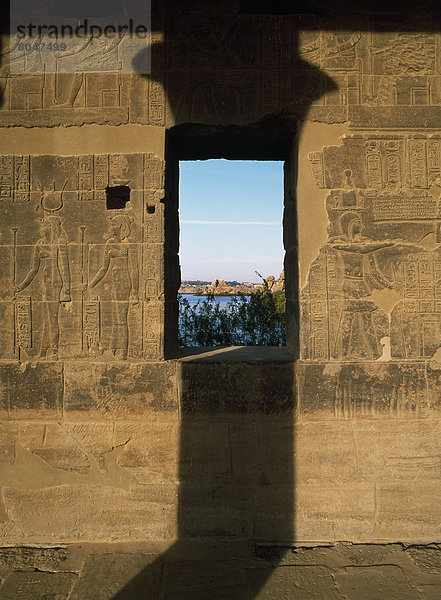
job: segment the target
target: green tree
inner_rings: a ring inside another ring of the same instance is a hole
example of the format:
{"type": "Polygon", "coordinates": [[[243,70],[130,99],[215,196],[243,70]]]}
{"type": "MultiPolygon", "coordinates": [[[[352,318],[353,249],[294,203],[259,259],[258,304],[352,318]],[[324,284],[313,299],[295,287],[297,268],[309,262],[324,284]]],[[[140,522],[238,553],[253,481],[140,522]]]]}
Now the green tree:
{"type": "Polygon", "coordinates": [[[285,292],[270,293],[264,284],[261,289],[248,297],[244,295],[232,297],[225,307],[221,308],[212,295],[192,306],[184,297],[179,297],[179,343],[181,347],[245,345],[284,346],[286,342],[285,292]]]}

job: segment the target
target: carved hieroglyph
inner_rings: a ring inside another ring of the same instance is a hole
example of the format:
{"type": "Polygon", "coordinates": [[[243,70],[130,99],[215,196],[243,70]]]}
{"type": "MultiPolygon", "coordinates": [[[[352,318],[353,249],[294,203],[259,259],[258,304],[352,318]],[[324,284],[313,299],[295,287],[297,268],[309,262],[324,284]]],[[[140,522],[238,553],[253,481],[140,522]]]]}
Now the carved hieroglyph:
{"type": "MultiPolygon", "coordinates": [[[[427,126],[428,119],[439,123],[441,100],[440,33],[430,30],[414,31],[399,24],[387,31],[366,31],[366,20],[356,21],[355,17],[345,24],[316,21],[315,27],[301,31],[301,19],[295,17],[218,14],[215,19],[202,13],[181,11],[167,15],[164,3],[154,9],[152,38],[152,72],[149,76],[125,74],[118,67],[99,73],[87,72],[88,50],[78,47],[78,56],[85,53],[76,72],[66,73],[60,72],[19,76],[10,73],[11,48],[18,42],[5,36],[2,42],[0,74],[0,94],[2,98],[0,125],[49,126],[65,125],[142,123],[162,126],[185,122],[234,124],[255,122],[267,115],[283,110],[302,113],[313,104],[311,114],[314,119],[338,122],[350,120],[359,127],[366,127],[376,118],[376,126],[385,126],[387,118],[420,123],[421,127],[427,126]],[[390,107],[401,107],[391,116],[390,107]],[[424,110],[427,121],[421,121],[424,110]]],[[[68,59],[59,52],[52,60],[60,64],[68,59]]],[[[25,54],[14,55],[16,61],[31,59],[25,54]]],[[[121,48],[114,47],[116,65],[121,48]]],[[[99,57],[105,67],[106,60],[104,55],[99,57]]]]}
{"type": "Polygon", "coordinates": [[[330,147],[310,154],[311,173],[317,186],[330,190],[325,203],[329,219],[328,242],[311,265],[308,282],[302,293],[302,357],[313,360],[394,359],[422,359],[432,357],[441,345],[441,238],[440,234],[441,212],[441,135],[404,134],[389,136],[363,134],[347,136],[340,147],[330,147]]]}
{"type": "Polygon", "coordinates": [[[21,360],[71,358],[85,356],[99,360],[156,359],[161,357],[163,322],[163,162],[154,155],[148,154],[76,156],[0,156],[0,200],[2,207],[0,250],[3,262],[1,309],[8,331],[1,341],[3,356],[21,360]],[[116,209],[107,209],[107,195],[111,186],[127,186],[130,190],[130,200],[116,209]]]}

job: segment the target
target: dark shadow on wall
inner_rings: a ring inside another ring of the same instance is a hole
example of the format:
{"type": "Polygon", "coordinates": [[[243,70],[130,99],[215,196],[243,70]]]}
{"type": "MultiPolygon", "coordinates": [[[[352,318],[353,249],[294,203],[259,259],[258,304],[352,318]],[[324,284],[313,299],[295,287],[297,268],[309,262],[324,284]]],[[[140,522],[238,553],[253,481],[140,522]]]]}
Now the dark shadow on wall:
{"type": "MultiPolygon", "coordinates": [[[[291,144],[308,112],[315,121],[341,123],[352,120],[347,104],[339,99],[340,83],[311,63],[321,63],[328,72],[354,72],[357,42],[370,32],[431,31],[439,29],[436,3],[389,2],[386,6],[358,2],[314,1],[295,5],[303,13],[295,16],[285,3],[260,1],[212,3],[195,0],[166,2],[167,11],[157,8],[165,33],[165,44],[153,50],[152,77],[165,87],[169,107],[166,122],[168,128],[174,127],[168,139],[166,191],[166,274],[167,356],[174,356],[177,322],[176,294],[179,286],[178,159],[232,157],[232,138],[239,158],[249,157],[251,132],[257,132],[253,145],[262,160],[284,146],[291,162],[291,180],[285,193],[286,268],[293,266],[291,280],[287,275],[287,295],[292,316],[298,314],[296,267],[297,262],[295,205],[295,155],[291,144]],[[299,56],[297,37],[299,29],[309,33],[308,43],[299,56]],[[321,40],[322,30],[331,32],[321,40]],[[328,55],[322,56],[323,43],[328,55]]],[[[295,367],[297,331],[294,331],[291,355],[272,357],[270,348],[264,360],[253,360],[237,350],[190,357],[179,362],[181,415],[178,541],[112,599],[121,600],[132,598],[191,599],[223,598],[245,600],[256,599],[295,536],[294,414],[296,403],[295,367]]],[[[376,120],[375,99],[365,117],[376,120]]]]}
{"type": "MultiPolygon", "coordinates": [[[[178,540],[115,595],[112,600],[225,598],[243,600],[256,598],[289,544],[295,539],[294,415],[296,404],[295,366],[298,310],[296,270],[295,171],[284,199],[291,204],[285,210],[287,269],[292,271],[287,283],[294,342],[291,353],[260,348],[257,356],[252,349],[221,351],[184,358],[178,361],[181,426],[180,447],[178,540]],[[265,548],[281,547],[273,556],[271,565],[262,558],[265,548]]],[[[302,2],[303,14],[294,16],[278,2],[208,2],[204,0],[153,2],[153,30],[165,33],[165,43],[153,47],[152,79],[165,88],[169,110],[166,120],[167,128],[176,127],[168,153],[166,187],[166,320],[167,356],[174,356],[177,321],[176,295],[179,286],[178,181],[177,160],[211,154],[217,143],[220,155],[232,157],[231,143],[244,158],[254,145],[257,160],[276,155],[283,147],[283,159],[294,161],[293,139],[314,102],[316,120],[348,121],[347,106],[339,104],[323,105],[318,103],[327,93],[338,91],[337,82],[298,54],[297,31],[313,31],[310,44],[313,57],[321,29],[342,31],[399,30],[400,22],[408,21],[416,9],[398,2],[388,3],[386,16],[375,23],[358,3],[326,2],[302,2]]],[[[350,67],[356,39],[330,40],[329,52],[341,42],[344,61],[350,67]]],[[[424,17],[424,29],[435,29],[437,21],[424,17]]]]}
{"type": "Polygon", "coordinates": [[[188,356],[178,360],[181,419],[179,478],[178,540],[165,552],[151,563],[114,596],[112,600],[159,599],[217,599],[242,600],[255,598],[272,571],[267,562],[260,560],[256,546],[289,545],[294,536],[293,426],[295,407],[295,382],[293,357],[283,348],[237,348],[191,351],[188,356]]]}
{"type": "MultiPolygon", "coordinates": [[[[294,417],[296,401],[295,360],[298,354],[298,314],[297,245],[295,187],[296,174],[295,137],[312,103],[337,87],[331,78],[297,56],[296,26],[290,18],[286,23],[277,18],[235,13],[230,2],[219,11],[216,3],[167,3],[168,12],[158,15],[165,28],[165,44],[153,48],[152,77],[165,86],[169,108],[166,177],[166,357],[177,357],[177,291],[180,285],[178,199],[179,160],[218,158],[285,161],[285,207],[284,220],[285,268],[291,332],[291,349],[260,348],[227,349],[208,354],[201,352],[178,360],[181,431],[180,436],[178,540],[125,587],[112,600],[147,598],[205,600],[209,598],[254,599],[273,571],[268,562],[260,559],[261,547],[291,545],[294,539],[294,417]]],[[[272,554],[275,566],[284,553],[283,548],[272,554]]],[[[155,5],[152,24],[155,30],[155,5]]]]}
{"type": "Polygon", "coordinates": [[[7,50],[7,46],[10,27],[9,23],[10,21],[10,5],[9,0],[2,3],[0,7],[0,108],[3,106],[4,100],[3,100],[6,87],[6,77],[9,72],[9,65],[2,64],[3,53],[7,50]]]}

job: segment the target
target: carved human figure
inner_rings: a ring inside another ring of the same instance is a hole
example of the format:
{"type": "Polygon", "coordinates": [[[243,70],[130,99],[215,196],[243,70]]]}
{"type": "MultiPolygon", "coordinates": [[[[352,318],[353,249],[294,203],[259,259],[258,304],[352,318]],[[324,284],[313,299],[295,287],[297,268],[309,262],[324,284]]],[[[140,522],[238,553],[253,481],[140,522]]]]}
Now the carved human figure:
{"type": "Polygon", "coordinates": [[[381,241],[375,242],[362,235],[362,221],[359,214],[352,212],[347,212],[342,215],[340,222],[342,234],[330,240],[330,246],[337,251],[341,266],[341,285],[343,306],[339,319],[333,354],[335,358],[377,358],[382,354],[379,336],[375,329],[372,312],[378,308],[375,303],[365,299],[376,288],[392,287],[390,283],[381,272],[374,255],[376,251],[394,245],[389,241],[381,241]]]}
{"type": "Polygon", "coordinates": [[[321,32],[314,41],[300,49],[301,55],[319,65],[323,68],[336,69],[354,68],[356,58],[355,49],[357,45],[363,37],[364,33],[356,31],[344,39],[332,32],[321,32]]]}
{"type": "Polygon", "coordinates": [[[21,39],[17,34],[15,35],[3,36],[0,51],[0,99],[2,99],[5,93],[7,85],[12,73],[19,73],[24,70],[28,56],[28,53],[24,50],[20,50],[18,49],[21,39]]]}
{"type": "Polygon", "coordinates": [[[70,42],[69,51],[61,52],[56,55],[57,63],[55,70],[63,75],[63,87],[67,88],[67,94],[63,100],[56,103],[60,107],[73,107],[75,101],[85,81],[85,74],[89,72],[118,72],[121,68],[120,62],[118,56],[118,48],[124,37],[116,34],[111,41],[105,37],[89,37],[85,41],[81,41],[72,47],[70,42]],[[64,67],[64,63],[68,63],[69,67],[64,67]],[[74,72],[70,73],[71,68],[74,72]]]}
{"type": "Polygon", "coordinates": [[[106,242],[100,267],[88,286],[92,289],[108,276],[111,283],[110,322],[110,337],[104,345],[105,349],[110,349],[115,357],[122,359],[127,358],[129,337],[128,328],[128,314],[130,302],[136,305],[139,301],[138,297],[139,289],[139,271],[136,247],[130,242],[131,228],[131,220],[130,216],[119,211],[115,211],[115,215],[109,218],[111,234],[106,242]]]}
{"type": "Polygon", "coordinates": [[[60,217],[53,215],[45,216],[40,227],[41,236],[35,245],[30,267],[22,282],[15,288],[15,294],[19,294],[31,284],[39,273],[41,273],[42,306],[41,319],[40,357],[57,357],[59,341],[59,316],[60,302],[71,302],[71,280],[67,240],[60,217]]]}
{"type": "Polygon", "coordinates": [[[367,99],[367,104],[375,105],[396,104],[394,97],[396,90],[396,83],[409,77],[410,73],[420,76],[432,74],[434,67],[434,47],[433,38],[430,33],[405,31],[397,33],[385,46],[378,48],[371,48],[371,55],[374,60],[377,56],[383,63],[383,72],[380,77],[376,96],[367,99]]]}

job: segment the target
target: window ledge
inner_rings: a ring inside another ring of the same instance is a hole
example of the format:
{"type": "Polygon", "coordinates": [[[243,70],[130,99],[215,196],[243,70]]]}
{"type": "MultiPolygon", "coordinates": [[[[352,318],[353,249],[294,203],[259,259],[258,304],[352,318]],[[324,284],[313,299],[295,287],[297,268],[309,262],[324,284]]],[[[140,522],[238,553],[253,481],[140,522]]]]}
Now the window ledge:
{"type": "Polygon", "coordinates": [[[206,363],[251,363],[255,364],[264,363],[278,363],[293,362],[295,359],[294,355],[285,347],[244,346],[243,346],[232,346],[228,347],[208,347],[186,348],[179,350],[176,358],[179,362],[206,363]]]}

